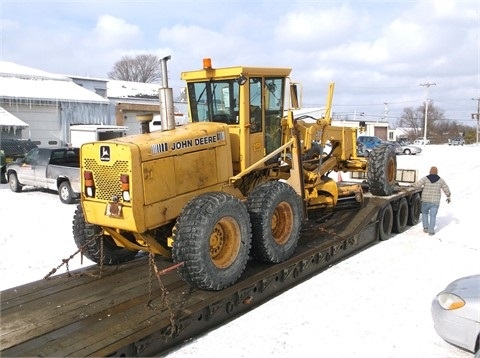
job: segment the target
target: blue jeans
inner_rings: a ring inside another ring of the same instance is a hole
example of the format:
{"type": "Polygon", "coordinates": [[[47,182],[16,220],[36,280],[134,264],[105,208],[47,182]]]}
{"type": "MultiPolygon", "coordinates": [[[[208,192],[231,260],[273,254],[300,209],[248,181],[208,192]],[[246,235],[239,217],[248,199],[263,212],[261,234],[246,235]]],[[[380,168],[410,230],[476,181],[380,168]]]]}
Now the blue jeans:
{"type": "Polygon", "coordinates": [[[434,231],[436,223],[436,217],[438,212],[439,206],[439,204],[437,204],[426,202],[422,202],[422,221],[424,230],[426,228],[430,234],[434,234],[435,231],[434,231]]]}

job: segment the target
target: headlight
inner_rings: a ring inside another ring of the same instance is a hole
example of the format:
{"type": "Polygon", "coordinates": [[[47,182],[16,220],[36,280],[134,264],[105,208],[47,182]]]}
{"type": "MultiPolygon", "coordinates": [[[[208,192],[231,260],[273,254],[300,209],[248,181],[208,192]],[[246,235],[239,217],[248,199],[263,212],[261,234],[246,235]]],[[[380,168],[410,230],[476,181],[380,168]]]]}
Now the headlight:
{"type": "Polygon", "coordinates": [[[442,308],[448,310],[452,310],[460,308],[464,306],[465,305],[465,301],[460,297],[452,293],[448,293],[447,292],[443,293],[440,293],[437,297],[439,303],[442,308]]]}

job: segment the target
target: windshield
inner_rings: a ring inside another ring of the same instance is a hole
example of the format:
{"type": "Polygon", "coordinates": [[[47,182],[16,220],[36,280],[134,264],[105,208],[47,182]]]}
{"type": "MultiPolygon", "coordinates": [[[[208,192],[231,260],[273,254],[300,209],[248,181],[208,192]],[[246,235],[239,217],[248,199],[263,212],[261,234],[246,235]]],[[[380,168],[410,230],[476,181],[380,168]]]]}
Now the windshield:
{"type": "Polygon", "coordinates": [[[233,124],[238,123],[239,85],[233,78],[232,80],[212,81],[193,83],[188,84],[189,97],[191,108],[192,122],[212,121],[233,124]]]}

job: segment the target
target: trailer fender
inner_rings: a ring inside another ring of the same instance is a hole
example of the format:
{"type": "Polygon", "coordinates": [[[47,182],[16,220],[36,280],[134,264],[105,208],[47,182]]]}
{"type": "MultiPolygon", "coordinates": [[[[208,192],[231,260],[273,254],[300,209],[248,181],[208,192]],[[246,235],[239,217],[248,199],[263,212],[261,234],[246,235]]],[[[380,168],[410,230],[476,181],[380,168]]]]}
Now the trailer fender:
{"type": "Polygon", "coordinates": [[[394,219],[393,209],[390,203],[388,203],[381,211],[379,215],[379,220],[378,224],[379,230],[379,236],[380,240],[388,240],[390,237],[392,232],[393,224],[393,217],[394,219]]]}

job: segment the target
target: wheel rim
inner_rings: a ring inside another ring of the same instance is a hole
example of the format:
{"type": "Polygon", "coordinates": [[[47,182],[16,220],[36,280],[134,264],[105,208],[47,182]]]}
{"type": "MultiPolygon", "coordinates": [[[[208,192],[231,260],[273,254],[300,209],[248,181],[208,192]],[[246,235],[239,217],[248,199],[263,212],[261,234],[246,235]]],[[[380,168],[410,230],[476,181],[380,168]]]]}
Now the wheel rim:
{"type": "Polygon", "coordinates": [[[16,185],[16,181],[14,177],[12,176],[10,176],[10,187],[14,190],[15,190],[17,186],[16,185]]]}
{"type": "Polygon", "coordinates": [[[274,213],[272,217],[271,227],[272,231],[272,235],[274,239],[277,244],[282,245],[286,243],[289,239],[291,235],[293,222],[293,212],[292,208],[289,204],[285,202],[281,202],[276,208],[274,213]]]}
{"type": "Polygon", "coordinates": [[[396,165],[394,160],[392,159],[391,158],[388,162],[387,167],[387,177],[388,183],[392,183],[395,179],[396,175],[396,165]]]}
{"type": "Polygon", "coordinates": [[[210,247],[210,255],[213,263],[219,268],[228,268],[236,259],[240,247],[241,239],[241,234],[239,224],[231,217],[222,217],[216,224],[210,237],[209,243],[210,247]]]}
{"type": "Polygon", "coordinates": [[[66,187],[62,187],[61,190],[60,194],[63,200],[67,200],[69,197],[69,193],[67,188],[66,187]]]}

